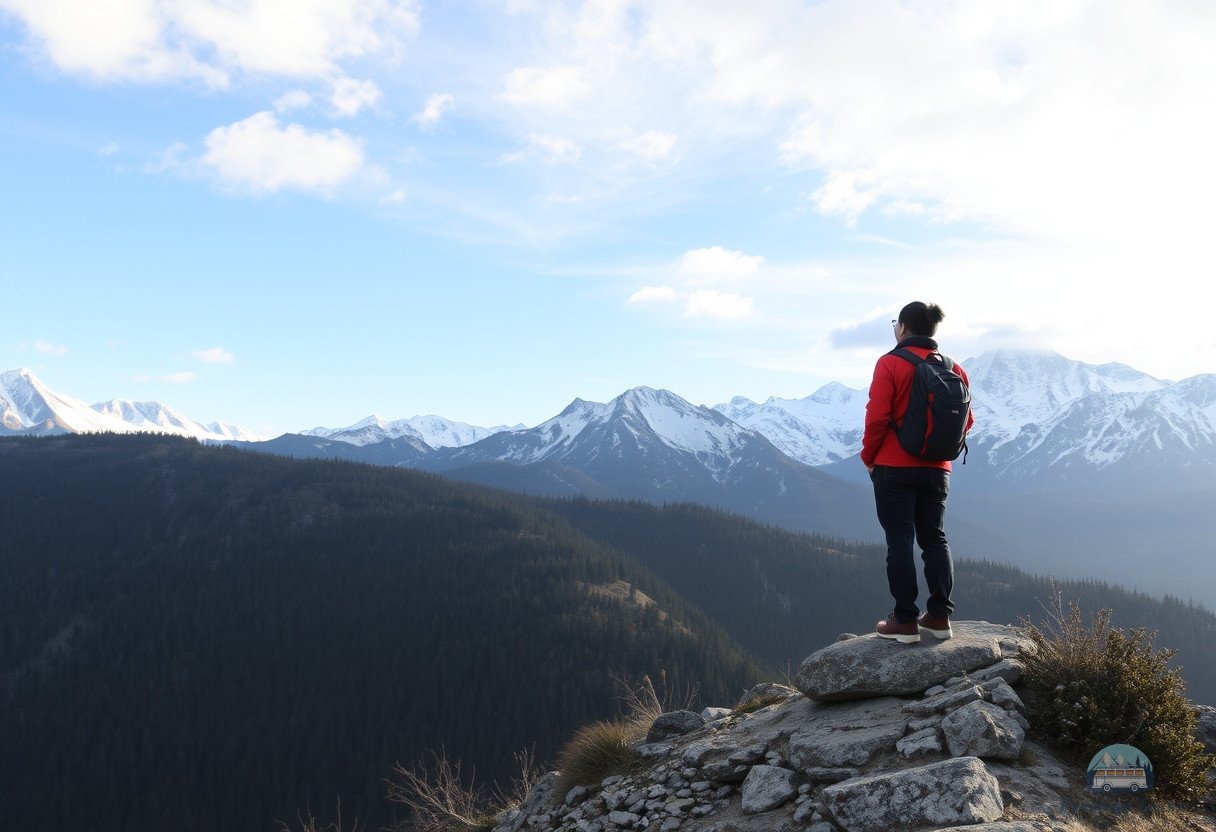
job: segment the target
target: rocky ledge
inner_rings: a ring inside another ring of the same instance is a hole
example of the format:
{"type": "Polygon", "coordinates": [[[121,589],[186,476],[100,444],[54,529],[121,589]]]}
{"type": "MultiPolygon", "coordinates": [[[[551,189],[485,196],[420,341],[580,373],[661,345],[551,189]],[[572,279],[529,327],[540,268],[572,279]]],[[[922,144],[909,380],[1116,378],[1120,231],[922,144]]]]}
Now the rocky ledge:
{"type": "Polygon", "coordinates": [[[1078,832],[1076,808],[1094,800],[1085,789],[1085,771],[1065,765],[1047,748],[1026,739],[1029,726],[1018,688],[1024,669],[1018,657],[1034,645],[1015,628],[978,621],[958,621],[951,640],[925,639],[914,645],[849,633],[803,660],[793,688],[768,682],[748,692],[733,709],[707,708],[700,713],[681,711],[661,715],[637,749],[647,765],[641,772],[607,777],[601,783],[555,794],[558,772],[544,776],[518,806],[502,814],[493,832],[632,832],[942,832],[964,829],[980,832],[1078,832]],[[772,703],[750,712],[740,706],[759,700],[772,703]]]}

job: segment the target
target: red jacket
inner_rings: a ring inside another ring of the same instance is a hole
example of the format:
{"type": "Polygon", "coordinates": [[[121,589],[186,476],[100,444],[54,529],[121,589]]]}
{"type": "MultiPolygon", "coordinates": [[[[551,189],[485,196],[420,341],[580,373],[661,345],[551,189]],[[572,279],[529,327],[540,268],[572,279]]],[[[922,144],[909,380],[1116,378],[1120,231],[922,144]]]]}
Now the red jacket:
{"type": "MultiPolygon", "coordinates": [[[[861,454],[861,461],[868,467],[876,465],[899,467],[928,467],[952,470],[951,461],[931,461],[914,456],[903,449],[890,425],[891,418],[899,425],[907,408],[915,369],[913,364],[895,355],[885,354],[877,361],[869,393],[861,454]]],[[[923,358],[937,349],[935,341],[915,335],[898,344],[923,358]]],[[[962,366],[956,363],[953,371],[969,384],[969,380],[962,366]]],[[[969,415],[967,428],[968,432],[974,422],[973,415],[969,415]]]]}

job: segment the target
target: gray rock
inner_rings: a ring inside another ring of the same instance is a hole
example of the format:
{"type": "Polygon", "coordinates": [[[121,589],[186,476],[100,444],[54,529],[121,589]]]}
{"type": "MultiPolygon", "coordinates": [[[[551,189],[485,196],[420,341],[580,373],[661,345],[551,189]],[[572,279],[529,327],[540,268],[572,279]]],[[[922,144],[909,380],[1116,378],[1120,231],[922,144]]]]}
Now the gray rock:
{"type": "Polygon", "coordinates": [[[935,685],[923,691],[925,696],[934,696],[947,690],[947,686],[939,684],[940,685],[935,685]]]}
{"type": "Polygon", "coordinates": [[[785,804],[797,794],[796,773],[788,769],[765,765],[755,765],[750,771],[741,788],[742,808],[745,814],[754,814],[769,811],[785,804]]]}
{"type": "Polygon", "coordinates": [[[681,710],[662,714],[656,718],[649,731],[646,738],[647,743],[657,743],[688,734],[703,727],[705,720],[699,715],[689,710],[681,710]]]}
{"type": "Polygon", "coordinates": [[[621,811],[613,811],[608,816],[608,820],[613,824],[620,827],[632,827],[641,820],[640,816],[631,812],[621,811]]]}
{"type": "Polygon", "coordinates": [[[1025,731],[1009,712],[988,702],[978,701],[967,704],[943,718],[942,727],[951,755],[958,757],[972,757],[1016,760],[1020,754],[1025,735],[1025,731]]]}
{"type": "Polygon", "coordinates": [[[853,633],[847,632],[843,632],[836,637],[835,641],[838,642],[845,641],[851,639],[857,638],[859,636],[853,633]]]}
{"type": "Polygon", "coordinates": [[[706,781],[699,781],[691,784],[690,787],[694,793],[700,793],[708,791],[713,788],[713,783],[706,781]]]}
{"type": "Polygon", "coordinates": [[[733,783],[742,782],[751,767],[744,764],[735,764],[726,759],[706,764],[702,770],[703,775],[711,780],[721,783],[733,783]]]}
{"type": "Polygon", "coordinates": [[[860,769],[849,767],[806,767],[801,770],[804,777],[812,783],[837,783],[860,776],[860,769]]]}
{"type": "Polygon", "coordinates": [[[798,691],[785,685],[772,682],[765,682],[757,685],[748,690],[740,699],[736,705],[735,709],[747,706],[760,699],[776,696],[786,697],[797,694],[798,691]]]}
{"type": "Polygon", "coordinates": [[[1196,707],[1197,716],[1196,739],[1204,745],[1207,753],[1216,755],[1216,707],[1202,705],[1196,707]]]}
{"type": "Polygon", "coordinates": [[[601,789],[607,789],[620,783],[625,779],[623,775],[612,775],[601,780],[601,789]]]}
{"type": "Polygon", "coordinates": [[[673,745],[665,742],[647,742],[636,746],[637,752],[646,760],[655,760],[667,756],[673,749],[673,745]]]}
{"type": "Polygon", "coordinates": [[[908,714],[918,716],[925,716],[941,713],[955,709],[970,702],[979,700],[983,698],[983,692],[981,688],[975,685],[958,690],[948,691],[920,700],[908,703],[903,706],[903,711],[908,714]]]}
{"type": "Polygon", "coordinates": [[[673,832],[680,827],[682,821],[677,818],[668,818],[663,821],[660,827],[660,832],[673,832]]]}
{"type": "Polygon", "coordinates": [[[532,816],[549,803],[559,776],[557,772],[550,772],[541,777],[525,797],[518,808],[518,813],[505,828],[506,832],[518,832],[528,823],[532,816]]]}
{"type": "Polygon", "coordinates": [[[923,827],[937,828],[950,824],[973,824],[998,820],[1004,810],[998,781],[976,757],[963,757],[896,772],[859,778],[826,787],[820,795],[827,817],[848,832],[886,832],[923,827]]]}
{"type": "Polygon", "coordinates": [[[996,822],[962,826],[954,826],[943,829],[935,830],[935,832],[1042,832],[1042,827],[1035,823],[1027,821],[998,821],[996,822]]]}
{"type": "Polygon", "coordinates": [[[703,817],[713,812],[714,811],[714,807],[710,805],[698,805],[692,809],[691,814],[695,817],[703,817]]]}
{"type": "Polygon", "coordinates": [[[586,798],[589,792],[585,787],[580,785],[570,789],[565,796],[564,803],[568,806],[572,806],[586,798]]]}
{"type": "Polygon", "coordinates": [[[985,682],[980,687],[984,691],[986,700],[1007,710],[1015,710],[1020,713],[1024,714],[1026,709],[1022,700],[1005,679],[999,677],[985,682]]]}
{"type": "Polygon", "coordinates": [[[1016,659],[1004,659],[994,665],[974,671],[969,674],[970,678],[973,682],[981,683],[996,678],[1002,678],[1011,685],[1017,685],[1022,681],[1025,668],[1023,663],[1016,659]]]}
{"type": "Polygon", "coordinates": [[[646,797],[651,799],[668,796],[667,789],[662,785],[657,783],[650,786],[646,791],[646,797]]]}
{"type": "Polygon", "coordinates": [[[853,766],[864,765],[882,750],[890,749],[905,733],[907,718],[901,711],[900,701],[892,698],[882,698],[843,703],[831,706],[821,706],[816,719],[793,733],[789,740],[789,754],[791,763],[797,768],[853,766]]]}
{"type": "Polygon", "coordinates": [[[700,715],[706,723],[728,717],[734,712],[729,708],[711,707],[705,707],[700,715]]]}
{"type": "Polygon", "coordinates": [[[818,821],[807,828],[806,832],[836,832],[835,828],[830,824],[823,821],[818,821]]]}
{"type": "Polygon", "coordinates": [[[913,757],[942,751],[943,747],[936,728],[928,727],[900,739],[896,744],[896,748],[904,757],[909,759],[913,757]]]}
{"type": "Polygon", "coordinates": [[[806,802],[799,806],[794,813],[793,818],[795,822],[800,824],[806,822],[814,812],[814,803],[806,802]]]}
{"type": "Polygon", "coordinates": [[[719,800],[731,796],[734,792],[734,788],[729,785],[722,785],[714,791],[714,800],[719,800]]]}
{"type": "Polygon", "coordinates": [[[761,745],[752,745],[747,747],[736,750],[729,755],[728,761],[736,764],[751,765],[756,763],[763,759],[765,754],[765,746],[761,745]]]}
{"type": "Polygon", "coordinates": [[[694,742],[686,746],[680,757],[681,761],[689,766],[700,766],[713,750],[713,746],[706,742],[694,742]]]}
{"type": "Polygon", "coordinates": [[[914,645],[901,644],[872,634],[832,644],[810,655],[802,662],[796,678],[797,688],[809,698],[821,701],[836,701],[877,696],[917,693],[957,675],[998,663],[1002,658],[1000,642],[1025,640],[1015,628],[981,621],[952,621],[953,639],[941,641],[931,638],[914,645]]]}
{"type": "Polygon", "coordinates": [[[920,718],[910,720],[908,724],[908,730],[912,732],[920,731],[928,727],[935,727],[941,723],[940,717],[934,716],[920,718]]]}

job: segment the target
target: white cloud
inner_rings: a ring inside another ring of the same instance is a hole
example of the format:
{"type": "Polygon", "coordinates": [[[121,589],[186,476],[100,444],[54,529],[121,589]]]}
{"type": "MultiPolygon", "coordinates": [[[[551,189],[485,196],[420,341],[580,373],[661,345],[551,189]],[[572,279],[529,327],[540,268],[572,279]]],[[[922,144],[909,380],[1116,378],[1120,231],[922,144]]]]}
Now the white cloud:
{"type": "Polygon", "coordinates": [[[517,68],[508,74],[504,80],[504,89],[501,98],[511,104],[553,110],[562,109],[585,97],[590,91],[590,85],[585,81],[583,68],[576,66],[568,65],[544,68],[528,67],[517,68]]]}
{"type": "Polygon", "coordinates": [[[632,304],[654,302],[668,302],[676,300],[677,294],[674,288],[665,286],[646,286],[633,293],[629,298],[627,303],[632,304]]]}
{"type": "Polygon", "coordinates": [[[406,195],[404,190],[399,189],[392,192],[381,199],[381,204],[391,205],[404,203],[406,199],[406,195]]]}
{"type": "Polygon", "coordinates": [[[166,383],[179,384],[191,383],[196,380],[197,374],[193,371],[184,371],[169,374],[158,378],[158,380],[166,383]]]}
{"type": "Polygon", "coordinates": [[[701,283],[720,280],[735,280],[755,275],[765,260],[761,255],[747,255],[740,251],[724,249],[721,245],[706,248],[689,250],[681,258],[678,264],[678,273],[690,283],[701,283]]]}
{"type": "Polygon", "coordinates": [[[163,0],[0,0],[0,6],[23,20],[32,40],[59,69],[103,80],[161,81],[185,78],[199,80],[213,87],[227,86],[233,72],[248,72],[299,78],[321,78],[335,73],[341,60],[362,58],[395,50],[403,38],[418,30],[418,12],[415,0],[268,0],[167,2],[163,0]]]}
{"type": "Polygon", "coordinates": [[[273,109],[280,114],[305,109],[311,105],[312,97],[309,93],[303,90],[293,90],[284,94],[275,100],[273,104],[273,109]]]}
{"type": "Polygon", "coordinates": [[[39,353],[62,356],[68,353],[67,346],[57,345],[45,340],[39,339],[34,342],[34,347],[39,353]]]}
{"type": "Polygon", "coordinates": [[[358,173],[363,165],[363,150],[361,141],[340,130],[314,131],[295,123],[282,127],[273,113],[264,111],[236,123],[213,130],[205,139],[206,151],[199,161],[216,174],[223,183],[256,194],[271,193],[287,188],[325,191],[342,183],[358,173]]]}
{"type": "Polygon", "coordinates": [[[423,130],[428,130],[436,126],[445,114],[453,109],[455,105],[455,99],[451,94],[443,93],[437,93],[431,95],[427,100],[422,110],[414,115],[411,120],[418,124],[423,130]]]}
{"type": "Polygon", "coordinates": [[[671,151],[677,140],[677,135],[668,133],[650,131],[639,135],[632,136],[620,142],[618,146],[622,149],[648,160],[656,160],[666,157],[671,151]]]}
{"type": "Polygon", "coordinates": [[[192,352],[193,356],[202,363],[211,364],[229,364],[235,362],[235,355],[218,346],[208,349],[196,350],[192,352]]]}
{"type": "Polygon", "coordinates": [[[754,314],[754,302],[752,298],[730,293],[724,293],[714,290],[702,289],[691,292],[687,297],[683,316],[691,318],[712,318],[724,320],[738,320],[750,317],[754,314]]]}
{"type": "Polygon", "coordinates": [[[110,142],[98,149],[98,155],[105,157],[111,156],[119,152],[121,146],[116,142],[110,142]]]}
{"type": "Polygon", "coordinates": [[[519,162],[531,155],[539,156],[543,161],[552,164],[576,161],[581,155],[581,147],[569,138],[532,133],[528,136],[528,150],[503,155],[502,160],[509,163],[519,162]]]}
{"type": "Polygon", "coordinates": [[[335,115],[343,117],[352,117],[366,106],[373,106],[380,100],[382,93],[377,84],[369,80],[359,80],[347,77],[343,77],[333,81],[331,99],[332,111],[335,115]]]}

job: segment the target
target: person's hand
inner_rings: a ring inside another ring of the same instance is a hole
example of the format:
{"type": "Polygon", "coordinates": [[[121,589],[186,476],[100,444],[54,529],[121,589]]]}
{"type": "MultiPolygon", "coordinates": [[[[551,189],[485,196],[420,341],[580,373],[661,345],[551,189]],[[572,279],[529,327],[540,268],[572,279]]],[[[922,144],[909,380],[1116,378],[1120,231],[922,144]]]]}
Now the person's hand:
{"type": "Polygon", "coordinates": [[[872,474],[874,470],[874,466],[872,465],[867,465],[866,467],[868,473],[872,474]]]}

